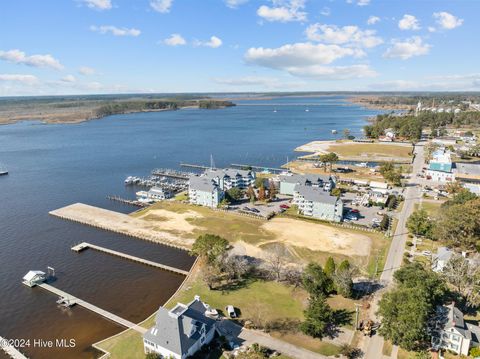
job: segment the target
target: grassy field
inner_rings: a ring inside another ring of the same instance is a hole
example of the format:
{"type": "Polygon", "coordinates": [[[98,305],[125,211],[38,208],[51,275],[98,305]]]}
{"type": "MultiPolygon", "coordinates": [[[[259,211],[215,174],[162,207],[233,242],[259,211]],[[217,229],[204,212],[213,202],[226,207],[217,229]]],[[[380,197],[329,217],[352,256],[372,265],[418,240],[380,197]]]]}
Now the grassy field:
{"type": "Polygon", "coordinates": [[[272,332],[272,336],[292,344],[326,356],[338,356],[340,353],[340,347],[331,343],[322,341],[305,335],[300,333],[292,333],[284,334],[276,332],[272,332]]]}
{"type": "Polygon", "coordinates": [[[346,158],[357,157],[362,157],[374,159],[379,157],[384,158],[400,158],[407,159],[411,158],[412,146],[407,146],[391,144],[367,143],[352,143],[348,142],[346,143],[330,145],[327,150],[330,152],[334,152],[340,157],[346,158]]]}
{"type": "Polygon", "coordinates": [[[421,208],[425,210],[429,215],[429,216],[436,217],[439,213],[441,206],[443,202],[442,201],[438,201],[432,202],[434,201],[427,201],[425,200],[420,203],[422,204],[417,204],[415,205],[415,209],[417,209],[421,208]]]}
{"type": "Polygon", "coordinates": [[[371,271],[377,255],[384,253],[390,242],[382,234],[342,228],[328,223],[298,217],[293,212],[292,219],[288,218],[290,228],[294,227],[296,230],[287,237],[279,228],[283,228],[287,225],[282,215],[267,222],[263,220],[219,211],[214,211],[208,208],[171,201],[167,202],[160,202],[144,210],[136,212],[132,216],[139,217],[145,220],[159,222],[155,225],[160,229],[185,238],[193,239],[203,234],[210,233],[221,236],[233,243],[244,243],[252,253],[246,253],[254,255],[268,250],[270,244],[279,244],[288,247],[294,261],[303,263],[314,261],[324,264],[327,258],[331,255],[337,262],[347,258],[364,272],[371,271]],[[359,255],[359,251],[353,249],[349,251],[345,243],[356,246],[364,240],[370,241],[371,254],[359,255]],[[340,236],[350,237],[349,241],[342,243],[338,246],[339,250],[329,250],[328,242],[339,241],[340,236]],[[312,233],[311,237],[306,238],[305,233],[312,233]],[[324,240],[326,245],[320,245],[324,240]]]}

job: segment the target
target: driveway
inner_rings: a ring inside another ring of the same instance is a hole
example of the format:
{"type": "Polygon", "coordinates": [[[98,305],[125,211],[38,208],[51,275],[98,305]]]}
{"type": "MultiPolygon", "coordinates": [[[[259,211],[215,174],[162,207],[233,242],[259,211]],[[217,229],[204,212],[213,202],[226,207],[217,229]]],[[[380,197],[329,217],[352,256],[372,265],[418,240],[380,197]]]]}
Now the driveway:
{"type": "Polygon", "coordinates": [[[251,345],[255,343],[264,346],[293,358],[312,359],[327,359],[328,357],[293,345],[278,339],[274,338],[263,332],[255,330],[246,329],[229,320],[223,320],[218,324],[218,329],[229,341],[233,341],[240,345],[251,345]]]}

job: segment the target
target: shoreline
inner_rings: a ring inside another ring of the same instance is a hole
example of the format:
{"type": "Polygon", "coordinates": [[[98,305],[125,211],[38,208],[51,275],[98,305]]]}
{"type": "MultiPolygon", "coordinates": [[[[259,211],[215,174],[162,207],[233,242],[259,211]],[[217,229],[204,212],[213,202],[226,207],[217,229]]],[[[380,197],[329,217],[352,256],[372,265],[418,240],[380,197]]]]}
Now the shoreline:
{"type": "MultiPolygon", "coordinates": [[[[106,359],[110,357],[111,353],[107,351],[100,347],[101,344],[107,341],[115,338],[128,332],[132,330],[128,328],[117,333],[109,337],[100,340],[96,342],[91,344],[94,349],[102,353],[104,353],[97,359],[106,359]]],[[[191,277],[193,275],[194,271],[199,269],[198,265],[199,259],[197,256],[189,271],[188,275],[186,275],[184,279],[177,289],[161,306],[165,306],[182,290],[183,290],[187,282],[191,277]]],[[[151,314],[136,325],[146,328],[143,325],[153,317],[155,316],[158,310],[157,310],[151,314]]]]}
{"type": "Polygon", "coordinates": [[[381,96],[375,95],[352,95],[350,96],[346,96],[346,102],[352,104],[359,105],[368,109],[374,110],[393,111],[398,110],[402,110],[407,111],[412,109],[414,107],[407,105],[402,105],[380,104],[376,104],[371,102],[381,99],[381,96]]]}

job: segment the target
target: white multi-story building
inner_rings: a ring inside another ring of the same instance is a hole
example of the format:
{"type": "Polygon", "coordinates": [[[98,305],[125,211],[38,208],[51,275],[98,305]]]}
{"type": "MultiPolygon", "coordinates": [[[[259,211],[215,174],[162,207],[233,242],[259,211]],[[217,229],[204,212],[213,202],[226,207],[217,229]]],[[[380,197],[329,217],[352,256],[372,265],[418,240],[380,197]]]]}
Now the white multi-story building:
{"type": "Polygon", "coordinates": [[[434,328],[432,328],[432,347],[437,350],[443,349],[452,351],[459,355],[463,355],[467,356],[471,347],[479,345],[480,333],[480,327],[464,321],[463,313],[459,309],[455,307],[455,303],[451,303],[453,304],[437,307],[436,322],[434,328]]]}
{"type": "Polygon", "coordinates": [[[225,195],[225,193],[215,181],[215,180],[208,176],[196,176],[192,175],[189,179],[189,199],[190,203],[214,208],[218,207],[218,206],[223,199],[225,195]]]}
{"type": "Polygon", "coordinates": [[[279,175],[280,185],[280,194],[287,195],[294,195],[294,190],[296,185],[310,186],[317,188],[321,188],[327,191],[329,191],[334,188],[336,183],[336,179],[334,176],[326,175],[308,174],[304,175],[298,174],[291,174],[287,175],[279,175]]]}
{"type": "Polygon", "coordinates": [[[301,214],[315,218],[330,221],[341,222],[343,218],[343,202],[341,199],[331,195],[322,189],[322,188],[297,184],[294,189],[294,197],[292,203],[298,207],[298,210],[301,214]]]}
{"type": "Polygon", "coordinates": [[[226,191],[234,187],[242,189],[246,189],[251,186],[254,186],[255,182],[256,175],[254,171],[248,170],[240,170],[227,168],[225,169],[208,170],[203,174],[207,177],[213,178],[218,185],[219,185],[222,190],[226,191]]]}
{"type": "Polygon", "coordinates": [[[428,168],[426,172],[426,178],[432,180],[436,182],[444,183],[451,182],[455,180],[455,176],[452,170],[452,163],[451,159],[450,152],[444,148],[442,148],[435,151],[432,155],[432,159],[430,160],[428,168]]]}
{"type": "Polygon", "coordinates": [[[211,342],[214,337],[216,330],[216,320],[209,316],[212,311],[208,305],[200,300],[200,297],[195,296],[195,299],[187,305],[179,303],[171,310],[160,307],[157,313],[155,325],[143,335],[144,354],[153,353],[157,354],[161,358],[184,359],[193,355],[200,350],[202,346],[211,342]]]}

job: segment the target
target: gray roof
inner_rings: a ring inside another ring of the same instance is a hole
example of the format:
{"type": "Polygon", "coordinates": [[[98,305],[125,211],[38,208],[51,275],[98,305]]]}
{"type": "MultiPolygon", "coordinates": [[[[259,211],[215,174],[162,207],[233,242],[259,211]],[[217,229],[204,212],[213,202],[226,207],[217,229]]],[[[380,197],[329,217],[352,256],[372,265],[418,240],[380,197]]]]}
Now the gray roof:
{"type": "Polygon", "coordinates": [[[226,169],[207,170],[204,174],[209,177],[217,177],[217,176],[221,178],[224,176],[235,177],[248,177],[252,175],[252,171],[248,170],[235,169],[229,168],[224,168],[226,169]]]}
{"type": "Polygon", "coordinates": [[[476,175],[476,176],[480,175],[480,164],[468,163],[457,163],[459,162],[455,163],[456,173],[460,174],[471,175],[476,175]]]}
{"type": "Polygon", "coordinates": [[[294,188],[294,191],[299,193],[306,200],[314,202],[326,203],[335,205],[339,199],[337,197],[330,195],[330,193],[323,190],[324,189],[314,187],[297,184],[294,188]]]}
{"type": "Polygon", "coordinates": [[[142,336],[147,340],[179,355],[184,355],[200,339],[201,335],[200,331],[203,325],[207,334],[215,325],[215,320],[204,316],[208,308],[197,296],[192,302],[187,305],[179,304],[170,311],[162,307],[157,312],[155,325],[142,336]]]}
{"type": "Polygon", "coordinates": [[[161,194],[168,193],[169,191],[164,189],[160,187],[153,187],[147,192],[157,194],[161,194]]]}
{"type": "Polygon", "coordinates": [[[445,262],[449,261],[454,254],[454,252],[446,247],[439,247],[435,256],[435,259],[445,261],[445,262]]]}
{"type": "Polygon", "coordinates": [[[326,182],[330,181],[331,177],[330,175],[308,174],[302,175],[298,174],[294,174],[292,175],[281,175],[279,176],[281,181],[284,182],[298,184],[305,184],[308,182],[315,183],[322,182],[326,182]]]}
{"type": "Polygon", "coordinates": [[[462,334],[465,338],[471,339],[471,333],[466,326],[464,320],[463,313],[456,307],[454,303],[451,304],[444,307],[447,309],[447,322],[444,328],[446,330],[454,328],[462,334]]]}
{"type": "Polygon", "coordinates": [[[189,184],[190,188],[201,191],[208,192],[212,192],[218,188],[217,184],[213,181],[213,179],[206,176],[199,176],[193,175],[189,177],[189,184]]]}

